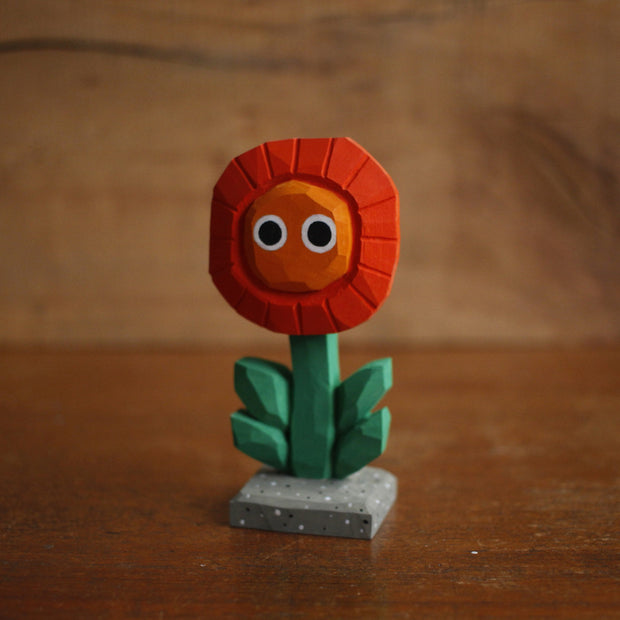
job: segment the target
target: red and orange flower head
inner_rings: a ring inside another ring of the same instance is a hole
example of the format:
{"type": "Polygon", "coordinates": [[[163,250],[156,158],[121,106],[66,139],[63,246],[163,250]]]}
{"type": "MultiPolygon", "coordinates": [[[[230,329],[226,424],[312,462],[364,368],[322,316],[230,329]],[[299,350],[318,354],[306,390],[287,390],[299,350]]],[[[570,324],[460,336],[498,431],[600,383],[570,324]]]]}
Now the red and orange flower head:
{"type": "Polygon", "coordinates": [[[399,230],[398,193],[390,177],[368,153],[348,137],[323,139],[293,139],[267,142],[231,160],[214,188],[211,217],[210,270],[215,285],[227,301],[244,317],[273,331],[293,335],[315,335],[339,332],[353,327],[368,319],[379,307],[390,291],[399,253],[399,230]]]}

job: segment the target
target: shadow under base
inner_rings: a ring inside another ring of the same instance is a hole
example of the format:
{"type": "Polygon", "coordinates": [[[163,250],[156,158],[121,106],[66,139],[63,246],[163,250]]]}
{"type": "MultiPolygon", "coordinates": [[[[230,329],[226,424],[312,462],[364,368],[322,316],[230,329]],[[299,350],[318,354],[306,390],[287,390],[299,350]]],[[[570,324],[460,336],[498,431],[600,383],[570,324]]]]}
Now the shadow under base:
{"type": "Polygon", "coordinates": [[[397,478],[381,468],[365,467],[359,471],[342,480],[329,479],[319,480],[294,477],[266,468],[259,470],[230,502],[230,526],[292,533],[367,539],[372,539],[395,501],[397,493],[397,478]]]}

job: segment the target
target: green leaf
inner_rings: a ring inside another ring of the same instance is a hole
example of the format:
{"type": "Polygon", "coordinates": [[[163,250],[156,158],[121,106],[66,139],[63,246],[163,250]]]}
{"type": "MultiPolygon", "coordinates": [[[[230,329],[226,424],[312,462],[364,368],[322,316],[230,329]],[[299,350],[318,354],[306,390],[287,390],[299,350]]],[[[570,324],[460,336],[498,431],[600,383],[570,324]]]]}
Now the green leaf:
{"type": "Polygon", "coordinates": [[[239,359],[235,364],[234,377],[235,390],[250,413],[252,417],[280,430],[285,430],[289,424],[291,381],[291,371],[285,366],[278,363],[251,357],[239,359]]]}
{"type": "Polygon", "coordinates": [[[361,421],[369,417],[372,410],[392,386],[392,358],[385,358],[370,362],[361,368],[343,382],[337,390],[337,402],[338,418],[337,425],[339,433],[345,433],[361,421]]]}
{"type": "Polygon", "coordinates": [[[385,407],[357,424],[342,437],[336,449],[334,464],[334,474],[336,478],[343,478],[357,471],[382,454],[386,446],[391,419],[389,409],[385,407]]]}
{"type": "Polygon", "coordinates": [[[288,440],[282,431],[252,418],[243,409],[232,414],[231,421],[234,443],[236,447],[247,455],[263,463],[271,466],[279,470],[286,470],[288,458],[288,440]]]}

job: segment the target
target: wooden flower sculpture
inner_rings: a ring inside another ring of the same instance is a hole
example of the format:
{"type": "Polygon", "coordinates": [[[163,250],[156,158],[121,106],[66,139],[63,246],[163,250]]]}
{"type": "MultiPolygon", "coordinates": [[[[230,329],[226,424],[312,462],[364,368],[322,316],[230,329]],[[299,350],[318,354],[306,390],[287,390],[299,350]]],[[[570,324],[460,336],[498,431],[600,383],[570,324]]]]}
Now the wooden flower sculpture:
{"type": "Polygon", "coordinates": [[[235,445],[248,455],[283,472],[306,478],[342,478],[356,471],[384,452],[391,417],[387,408],[372,412],[392,383],[391,359],[381,359],[366,365],[345,381],[340,381],[337,333],[355,326],[371,317],[390,292],[399,250],[398,193],[389,176],[373,158],[350,138],[296,139],[267,142],[231,160],[214,188],[211,217],[210,272],[217,289],[239,314],[261,326],[290,336],[292,372],[283,365],[256,358],[243,358],[235,365],[235,389],[246,407],[231,415],[235,445]]]}

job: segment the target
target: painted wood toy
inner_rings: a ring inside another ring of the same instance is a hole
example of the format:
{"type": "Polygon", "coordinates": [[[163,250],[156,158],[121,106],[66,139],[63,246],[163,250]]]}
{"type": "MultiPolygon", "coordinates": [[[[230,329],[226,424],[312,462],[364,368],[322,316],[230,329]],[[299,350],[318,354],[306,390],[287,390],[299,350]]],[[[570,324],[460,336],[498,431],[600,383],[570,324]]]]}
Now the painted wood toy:
{"type": "Polygon", "coordinates": [[[366,465],[385,451],[391,417],[387,407],[373,411],[393,382],[390,358],[372,361],[341,383],[339,367],[338,334],[369,319],[385,299],[391,288],[399,252],[399,195],[387,172],[361,147],[350,138],[302,139],[270,141],[233,158],[214,187],[211,214],[210,273],[219,292],[240,315],[267,329],[289,335],[292,367],[249,356],[236,362],[234,374],[235,390],[245,406],[231,415],[235,447],[269,467],[258,473],[231,502],[231,525],[266,529],[369,538],[375,533],[396,497],[396,480],[390,473],[366,465]]]}

